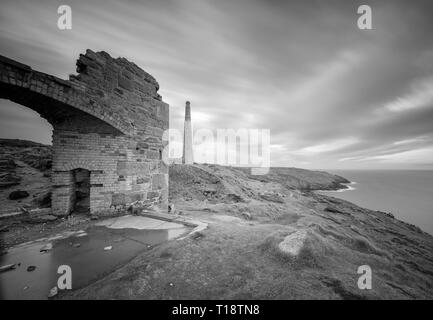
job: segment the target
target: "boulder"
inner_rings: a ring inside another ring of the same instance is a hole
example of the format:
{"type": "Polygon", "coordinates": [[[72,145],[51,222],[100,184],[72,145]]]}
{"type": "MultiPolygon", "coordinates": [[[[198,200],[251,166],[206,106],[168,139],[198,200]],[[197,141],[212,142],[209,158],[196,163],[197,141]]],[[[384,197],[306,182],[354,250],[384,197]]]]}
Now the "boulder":
{"type": "Polygon", "coordinates": [[[280,251],[287,254],[291,256],[297,256],[304,245],[304,243],[307,237],[307,231],[303,229],[296,231],[285,237],[283,241],[279,243],[278,247],[280,251]]]}

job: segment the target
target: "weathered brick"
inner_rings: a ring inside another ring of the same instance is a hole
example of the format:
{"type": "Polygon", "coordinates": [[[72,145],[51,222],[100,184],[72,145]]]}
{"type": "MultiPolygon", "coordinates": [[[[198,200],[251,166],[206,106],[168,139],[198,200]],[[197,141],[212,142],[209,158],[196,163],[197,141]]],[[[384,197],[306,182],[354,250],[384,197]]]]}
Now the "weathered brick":
{"type": "Polygon", "coordinates": [[[160,151],[163,147],[162,134],[168,127],[168,105],[161,101],[158,93],[159,85],[153,77],[130,62],[123,58],[114,59],[105,52],[93,52],[88,50],[77,60],[77,70],[80,74],[70,76],[69,82],[34,70],[13,60],[0,56],[0,82],[16,87],[16,90],[6,91],[7,86],[0,86],[1,97],[14,100],[19,96],[25,96],[24,105],[41,113],[42,117],[49,119],[53,127],[53,173],[52,180],[54,185],[52,200],[53,213],[60,215],[68,214],[74,206],[75,183],[72,171],[78,168],[87,170],[89,177],[90,209],[91,213],[119,212],[120,208],[132,202],[145,201],[146,195],[152,189],[158,190],[151,199],[158,197],[159,193],[165,194],[168,189],[167,170],[160,163],[160,151]],[[51,107],[41,110],[31,104],[36,100],[43,104],[43,96],[47,97],[46,104],[51,107]],[[56,118],[57,114],[62,117],[60,122],[56,118]],[[55,116],[51,110],[58,110],[55,116]]]}
{"type": "Polygon", "coordinates": [[[112,195],[112,201],[111,205],[114,206],[125,205],[126,203],[126,198],[124,193],[116,193],[112,195]]]}

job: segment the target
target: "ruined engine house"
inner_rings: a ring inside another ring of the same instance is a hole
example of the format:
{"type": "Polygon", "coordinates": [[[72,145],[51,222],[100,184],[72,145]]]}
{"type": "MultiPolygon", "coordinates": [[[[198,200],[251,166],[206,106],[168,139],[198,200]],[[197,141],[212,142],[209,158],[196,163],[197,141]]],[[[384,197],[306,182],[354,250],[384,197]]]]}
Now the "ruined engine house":
{"type": "Polygon", "coordinates": [[[168,194],[168,168],[162,160],[164,144],[162,137],[169,124],[169,108],[158,93],[159,85],[155,79],[136,65],[123,58],[115,59],[105,52],[95,52],[88,50],[77,59],[77,75],[71,75],[68,81],[34,70],[30,67],[0,55],[0,98],[7,99],[36,111],[53,126],[52,211],[54,215],[66,215],[73,211],[88,211],[92,214],[113,214],[136,207],[153,207],[166,210],[168,194]]]}

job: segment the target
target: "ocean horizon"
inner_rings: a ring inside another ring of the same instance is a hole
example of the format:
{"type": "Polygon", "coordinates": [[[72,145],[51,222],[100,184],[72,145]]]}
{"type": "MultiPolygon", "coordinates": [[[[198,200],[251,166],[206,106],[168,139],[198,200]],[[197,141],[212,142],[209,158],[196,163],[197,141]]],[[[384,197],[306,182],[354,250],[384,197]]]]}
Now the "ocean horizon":
{"type": "Polygon", "coordinates": [[[320,193],[349,201],[364,208],[392,213],[398,219],[413,224],[432,235],[433,235],[433,170],[326,170],[329,172],[343,177],[352,182],[348,185],[349,189],[342,189],[334,191],[320,191],[320,193]]]}

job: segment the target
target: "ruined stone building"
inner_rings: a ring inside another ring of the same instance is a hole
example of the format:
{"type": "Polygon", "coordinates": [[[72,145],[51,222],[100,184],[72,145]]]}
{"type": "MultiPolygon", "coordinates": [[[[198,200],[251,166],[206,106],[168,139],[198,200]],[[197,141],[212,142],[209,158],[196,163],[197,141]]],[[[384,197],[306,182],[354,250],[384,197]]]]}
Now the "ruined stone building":
{"type": "Polygon", "coordinates": [[[92,214],[111,214],[132,208],[152,206],[166,210],[168,193],[168,168],[162,160],[164,144],[162,137],[169,124],[169,105],[163,102],[158,92],[159,84],[152,76],[124,58],[115,59],[105,52],[93,52],[89,50],[77,60],[77,75],[71,75],[68,81],[34,70],[30,67],[0,55],[0,98],[7,99],[36,111],[53,126],[52,210],[54,215],[68,215],[72,210],[88,211],[92,214]]]}

